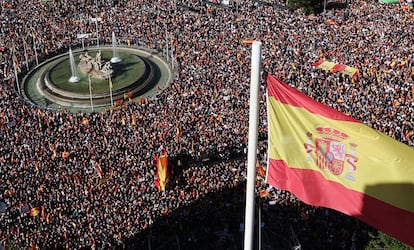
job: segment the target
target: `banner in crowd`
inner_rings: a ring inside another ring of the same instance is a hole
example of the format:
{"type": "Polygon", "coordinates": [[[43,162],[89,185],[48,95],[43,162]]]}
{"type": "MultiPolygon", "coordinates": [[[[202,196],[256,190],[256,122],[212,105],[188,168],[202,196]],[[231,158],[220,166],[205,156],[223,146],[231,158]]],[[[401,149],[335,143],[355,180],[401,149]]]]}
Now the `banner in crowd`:
{"type": "Polygon", "coordinates": [[[167,154],[165,151],[163,154],[158,157],[159,156],[155,156],[157,168],[157,178],[155,182],[155,184],[159,190],[160,191],[164,191],[165,189],[166,182],[168,177],[168,161],[167,154]]]}
{"type": "Polygon", "coordinates": [[[335,63],[325,60],[318,60],[318,61],[312,64],[312,66],[328,71],[330,71],[333,73],[338,72],[351,76],[352,78],[356,78],[358,76],[359,70],[356,68],[352,67],[342,64],[335,63]]]}
{"type": "Polygon", "coordinates": [[[414,247],[414,238],[412,234],[414,230],[414,149],[346,115],[315,101],[309,97],[272,76],[268,76],[269,161],[267,172],[267,181],[271,186],[290,191],[304,202],[313,205],[331,208],[357,218],[414,247]]]}

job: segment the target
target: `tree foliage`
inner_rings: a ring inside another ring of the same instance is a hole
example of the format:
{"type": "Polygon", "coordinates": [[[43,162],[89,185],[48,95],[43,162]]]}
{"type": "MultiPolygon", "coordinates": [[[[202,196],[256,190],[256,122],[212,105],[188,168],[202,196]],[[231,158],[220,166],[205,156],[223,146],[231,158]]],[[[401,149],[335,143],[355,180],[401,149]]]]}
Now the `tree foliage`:
{"type": "Polygon", "coordinates": [[[369,241],[367,247],[366,245],[365,250],[387,249],[400,250],[412,250],[414,249],[401,242],[395,239],[380,231],[378,231],[378,234],[374,235],[370,235],[371,240],[369,241]]]}
{"type": "Polygon", "coordinates": [[[298,9],[302,8],[306,14],[311,14],[319,12],[322,10],[323,10],[323,5],[325,0],[287,0],[287,6],[293,9],[298,9]]]}

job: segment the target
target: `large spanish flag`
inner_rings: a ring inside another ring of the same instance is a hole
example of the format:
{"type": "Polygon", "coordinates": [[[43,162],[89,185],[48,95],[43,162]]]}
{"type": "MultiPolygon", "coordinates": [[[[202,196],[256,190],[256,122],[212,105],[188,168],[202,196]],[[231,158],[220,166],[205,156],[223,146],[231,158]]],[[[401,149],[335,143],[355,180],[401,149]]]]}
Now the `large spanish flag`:
{"type": "Polygon", "coordinates": [[[168,176],[168,162],[167,153],[165,152],[164,151],[163,155],[157,156],[155,156],[157,167],[157,179],[155,182],[156,185],[160,191],[164,191],[168,176]]]}
{"type": "Polygon", "coordinates": [[[290,191],[304,202],[313,205],[331,208],[357,218],[414,247],[414,149],[385,135],[346,115],[315,101],[309,97],[277,79],[268,75],[269,157],[269,163],[267,175],[267,182],[272,186],[290,191]]]}

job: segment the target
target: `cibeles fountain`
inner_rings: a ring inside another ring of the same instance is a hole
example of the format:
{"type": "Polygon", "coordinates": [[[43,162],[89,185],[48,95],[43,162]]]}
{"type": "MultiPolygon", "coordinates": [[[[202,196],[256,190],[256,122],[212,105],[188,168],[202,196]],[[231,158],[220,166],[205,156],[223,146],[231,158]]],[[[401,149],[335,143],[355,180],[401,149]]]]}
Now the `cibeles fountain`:
{"type": "Polygon", "coordinates": [[[51,109],[65,109],[71,112],[90,112],[102,111],[117,104],[154,96],[163,89],[172,78],[172,68],[161,52],[142,47],[128,46],[119,46],[113,32],[112,35],[112,44],[105,46],[86,47],[78,49],[68,48],[68,52],[58,55],[43,62],[29,72],[23,79],[21,84],[22,96],[36,106],[51,109]]]}

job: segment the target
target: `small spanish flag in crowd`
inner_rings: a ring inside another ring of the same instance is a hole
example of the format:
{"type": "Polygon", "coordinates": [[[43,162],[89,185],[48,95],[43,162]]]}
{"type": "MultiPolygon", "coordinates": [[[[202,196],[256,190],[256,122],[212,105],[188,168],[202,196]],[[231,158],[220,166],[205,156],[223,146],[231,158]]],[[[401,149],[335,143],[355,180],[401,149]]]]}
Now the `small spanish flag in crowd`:
{"type": "Polygon", "coordinates": [[[119,99],[115,101],[115,105],[117,106],[121,106],[123,102],[123,100],[121,99],[119,99]]]}
{"type": "Polygon", "coordinates": [[[30,216],[35,217],[39,215],[40,213],[40,209],[36,207],[32,208],[30,210],[30,216]]]}
{"type": "Polygon", "coordinates": [[[266,177],[266,170],[259,162],[259,160],[256,165],[256,168],[257,176],[262,178],[263,179],[267,178],[266,177]]]}
{"type": "Polygon", "coordinates": [[[68,152],[66,151],[62,153],[62,158],[68,158],[70,156],[70,152],[68,152]]]}
{"type": "Polygon", "coordinates": [[[134,93],[130,91],[125,93],[124,94],[124,99],[128,99],[132,98],[133,94],[134,93]]]}
{"type": "Polygon", "coordinates": [[[155,182],[155,184],[159,190],[160,191],[164,191],[168,176],[168,162],[167,153],[165,152],[160,156],[155,156],[157,167],[157,179],[155,182]]]}
{"type": "Polygon", "coordinates": [[[178,127],[176,127],[176,137],[177,139],[181,136],[182,132],[180,128],[178,127]]]}
{"type": "Polygon", "coordinates": [[[147,99],[143,97],[140,97],[140,104],[145,105],[143,104],[147,104],[147,99]]]}
{"type": "Polygon", "coordinates": [[[259,191],[260,197],[263,197],[261,198],[265,197],[269,197],[270,193],[265,189],[263,189],[259,191]]]}
{"type": "Polygon", "coordinates": [[[136,125],[136,115],[133,113],[131,117],[131,123],[132,125],[136,125]]]}
{"type": "Polygon", "coordinates": [[[89,120],[87,118],[83,118],[81,121],[81,124],[85,125],[85,126],[89,124],[89,120]]]}

